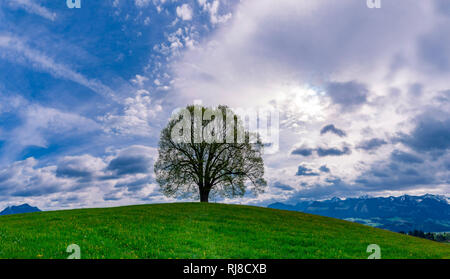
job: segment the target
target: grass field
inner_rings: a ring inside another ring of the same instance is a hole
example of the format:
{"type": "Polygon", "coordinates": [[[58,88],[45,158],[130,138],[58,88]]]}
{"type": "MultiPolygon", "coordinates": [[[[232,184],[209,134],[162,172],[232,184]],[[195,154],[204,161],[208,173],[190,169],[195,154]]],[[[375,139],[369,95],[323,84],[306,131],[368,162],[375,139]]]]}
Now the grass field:
{"type": "Polygon", "coordinates": [[[370,255],[365,250],[370,243],[381,246],[381,258],[450,258],[450,245],[407,236],[354,223],[307,214],[257,207],[219,204],[176,203],[97,209],[85,209],[0,216],[0,258],[67,258],[66,247],[74,242],[81,247],[81,258],[225,258],[342,258],[365,259],[370,255]]]}

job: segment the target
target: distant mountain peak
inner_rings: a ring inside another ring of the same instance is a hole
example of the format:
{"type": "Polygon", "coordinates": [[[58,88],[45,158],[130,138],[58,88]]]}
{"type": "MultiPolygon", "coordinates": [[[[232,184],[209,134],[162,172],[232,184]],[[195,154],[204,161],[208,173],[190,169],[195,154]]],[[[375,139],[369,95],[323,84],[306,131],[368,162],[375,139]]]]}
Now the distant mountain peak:
{"type": "Polygon", "coordinates": [[[449,203],[449,199],[446,196],[440,195],[424,194],[426,195],[420,196],[424,199],[430,199],[437,200],[437,201],[449,203]]]}
{"type": "Polygon", "coordinates": [[[405,195],[400,196],[400,200],[403,201],[410,199],[410,196],[405,194],[405,195]]]}
{"type": "Polygon", "coordinates": [[[394,197],[376,197],[364,196],[357,198],[340,199],[336,197],[329,200],[302,202],[298,202],[295,206],[279,203],[268,205],[271,208],[285,209],[353,221],[377,227],[394,231],[411,231],[415,229],[430,232],[435,232],[450,231],[450,206],[448,197],[430,194],[419,196],[405,195],[394,197]]]}
{"type": "Polygon", "coordinates": [[[20,205],[14,206],[9,206],[2,211],[1,210],[0,215],[9,215],[14,214],[29,213],[42,211],[39,208],[31,206],[27,203],[25,203],[20,205]]]}

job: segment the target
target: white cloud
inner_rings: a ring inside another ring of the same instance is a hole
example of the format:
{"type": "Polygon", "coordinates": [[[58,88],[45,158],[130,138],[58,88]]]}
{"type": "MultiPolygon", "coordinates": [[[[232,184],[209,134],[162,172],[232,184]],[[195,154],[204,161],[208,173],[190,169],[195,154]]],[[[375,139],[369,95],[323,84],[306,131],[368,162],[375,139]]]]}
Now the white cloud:
{"type": "MultiPolygon", "coordinates": [[[[276,6],[269,0],[251,0],[240,2],[236,8],[232,20],[192,50],[185,52],[182,59],[171,64],[175,75],[173,98],[180,105],[199,99],[209,105],[225,104],[234,107],[248,107],[274,105],[281,110],[280,153],[265,157],[268,177],[285,183],[299,190],[313,188],[317,185],[334,186],[324,180],[338,177],[348,185],[373,163],[387,158],[397,146],[391,144],[385,145],[374,154],[369,154],[353,149],[360,141],[372,138],[388,138],[397,132],[409,132],[412,128],[410,121],[414,116],[430,108],[432,101],[449,86],[444,72],[427,72],[423,65],[423,58],[418,55],[421,40],[438,31],[441,18],[436,16],[432,1],[412,3],[405,1],[386,2],[381,10],[368,9],[363,1],[331,1],[327,0],[311,1],[288,0],[278,1],[276,6]],[[310,157],[294,156],[290,154],[294,146],[304,144],[314,147],[340,147],[347,145],[353,152],[344,156],[310,157]],[[336,96],[327,91],[331,82],[344,85],[358,84],[357,88],[368,88],[354,103],[344,104],[341,99],[350,100],[359,96],[336,96]],[[300,162],[306,163],[314,170],[325,164],[331,168],[333,174],[324,174],[319,177],[296,177],[295,173],[300,162]],[[320,136],[320,129],[329,123],[343,128],[348,136],[344,139],[338,137],[320,136]],[[426,92],[412,98],[410,88],[412,83],[422,84],[426,92]],[[351,109],[345,110],[345,105],[352,105],[351,109]],[[308,186],[301,186],[305,181],[308,186]]],[[[209,7],[206,0],[198,2],[205,9],[209,7]]],[[[438,54],[432,62],[443,61],[438,54]]],[[[268,199],[270,194],[259,199],[268,199]]],[[[439,41],[432,40],[433,45],[439,41]]]]}
{"type": "MultiPolygon", "coordinates": [[[[308,193],[357,193],[362,189],[352,184],[361,174],[370,170],[381,161],[388,160],[394,149],[407,147],[390,141],[396,132],[408,133],[414,126],[411,119],[424,111],[439,108],[445,112],[449,104],[437,100],[445,97],[442,91],[448,89],[448,55],[445,51],[448,47],[448,17],[441,12],[437,15],[432,1],[418,1],[412,4],[406,0],[386,1],[381,9],[367,9],[364,0],[280,0],[274,5],[272,0],[241,0],[232,14],[223,13],[227,1],[209,0],[198,0],[202,15],[209,17],[209,23],[201,26],[187,22],[193,19],[194,12],[191,6],[176,1],[176,20],[165,35],[166,42],[155,45],[155,63],[148,67],[149,71],[130,80],[138,89],[135,95],[126,99],[121,111],[113,111],[100,119],[103,130],[112,135],[130,136],[125,138],[158,136],[157,121],[163,121],[161,104],[155,100],[161,89],[176,88],[163,97],[175,106],[183,106],[199,98],[206,104],[226,104],[233,107],[274,106],[281,110],[280,152],[264,157],[266,165],[266,176],[271,186],[276,181],[290,186],[296,191],[308,193]],[[316,151],[310,156],[292,155],[292,150],[297,147],[322,148],[340,148],[349,147],[353,153],[342,156],[319,156],[316,151]],[[366,89],[354,103],[346,103],[345,90],[330,91],[330,81],[340,85],[357,84],[366,89]],[[373,138],[383,139],[389,142],[370,154],[356,148],[360,142],[373,138]],[[300,164],[318,174],[321,166],[326,165],[330,172],[315,176],[295,176],[300,164]],[[347,136],[342,138],[330,134],[320,135],[320,128],[333,124],[346,132],[347,136]],[[211,29],[211,37],[199,38],[198,27],[211,29]],[[145,86],[156,86],[155,96],[144,90],[145,86]],[[173,71],[168,75],[163,67],[168,60],[173,71]],[[224,22],[218,30],[213,28],[224,22]]],[[[37,181],[36,185],[50,192],[42,202],[47,207],[96,205],[95,206],[136,203],[144,196],[150,196],[156,188],[150,175],[141,173],[117,177],[119,160],[115,160],[117,168],[107,167],[115,159],[123,159],[128,154],[148,153],[146,148],[133,148],[114,151],[105,157],[82,155],[65,157],[56,165],[40,167],[35,159],[14,163],[16,173],[26,173],[23,179],[15,182],[26,186],[20,194],[41,194],[27,181],[37,181]],[[80,180],[84,173],[95,181],[87,192],[83,188],[88,185],[80,180]],[[71,195],[60,193],[50,194],[59,189],[72,190],[71,195]]],[[[94,121],[72,113],[26,104],[22,114],[24,124],[9,135],[1,130],[0,137],[17,139],[20,146],[33,145],[45,147],[50,143],[47,136],[95,131],[99,127],[94,121]]],[[[0,57],[85,86],[104,96],[110,96],[111,90],[100,82],[84,76],[67,65],[58,62],[21,39],[4,33],[0,38],[0,57]]],[[[257,198],[238,199],[237,202],[259,202],[287,198],[290,194],[269,186],[266,193],[257,198]]],[[[419,188],[401,189],[402,193],[448,192],[448,185],[427,185],[419,188]]],[[[20,110],[20,99],[0,101],[0,112],[20,110]]],[[[144,8],[153,3],[160,13],[165,1],[134,0],[136,7],[144,8]]],[[[448,175],[441,167],[444,163],[442,158],[431,167],[444,173],[435,177],[448,175]]],[[[396,193],[400,189],[382,188],[375,194],[396,193]]],[[[7,148],[12,153],[17,154],[18,150],[7,148]]]]}
{"type": "Polygon", "coordinates": [[[207,2],[207,0],[198,0],[199,5],[201,6],[203,11],[207,11],[209,13],[210,17],[210,21],[214,26],[214,24],[223,23],[227,22],[232,16],[232,15],[233,14],[229,13],[223,15],[219,15],[219,11],[220,1],[218,0],[214,0],[211,2],[207,2]]]}
{"type": "Polygon", "coordinates": [[[59,177],[82,178],[89,180],[89,181],[95,178],[99,178],[103,174],[102,172],[108,165],[100,158],[95,157],[88,154],[77,156],[66,156],[59,160],[58,165],[56,171],[56,175],[59,177]]]}
{"type": "Polygon", "coordinates": [[[119,114],[108,113],[106,116],[99,118],[103,125],[105,132],[115,134],[145,136],[150,136],[155,132],[151,124],[162,110],[162,107],[157,103],[153,102],[148,91],[142,89],[137,91],[135,97],[130,97],[125,99],[123,112],[119,114]]]}
{"type": "Polygon", "coordinates": [[[151,0],[136,0],[134,1],[136,6],[140,8],[148,6],[151,2],[151,0]]]}
{"type": "Polygon", "coordinates": [[[44,133],[39,133],[44,129],[46,130],[46,134],[58,134],[62,135],[68,133],[83,133],[95,130],[99,128],[97,123],[89,119],[73,113],[65,112],[52,108],[44,107],[37,105],[32,105],[22,109],[24,111],[24,125],[15,130],[14,134],[15,142],[23,146],[32,145],[46,147],[47,143],[44,137],[44,133]]]}
{"type": "Polygon", "coordinates": [[[173,201],[162,196],[157,185],[153,181],[153,163],[157,155],[157,150],[151,147],[138,145],[107,151],[108,156],[102,157],[96,157],[87,154],[74,156],[65,156],[56,163],[43,165],[36,159],[31,157],[22,161],[18,161],[0,169],[0,188],[1,206],[5,207],[9,205],[27,202],[45,210],[79,207],[100,207],[153,202],[173,201]],[[151,164],[146,168],[142,168],[141,164],[151,164]]]}
{"type": "Polygon", "coordinates": [[[191,8],[188,4],[184,4],[182,5],[177,7],[176,10],[177,16],[181,18],[183,20],[187,21],[192,19],[193,13],[193,12],[191,8]]]}
{"type": "Polygon", "coordinates": [[[27,12],[35,14],[47,19],[53,21],[56,19],[56,13],[52,12],[46,8],[34,2],[34,0],[13,0],[8,3],[12,6],[17,6],[22,8],[26,10],[27,12]]]}
{"type": "MultiPolygon", "coordinates": [[[[417,37],[432,26],[429,19],[432,15],[428,3],[420,3],[411,7],[405,13],[402,3],[386,5],[389,13],[379,14],[356,1],[299,1],[288,0],[280,1],[274,6],[272,1],[242,1],[236,9],[236,16],[231,24],[220,30],[200,47],[186,54],[184,60],[173,67],[178,74],[181,94],[203,99],[229,98],[230,94],[235,94],[247,101],[260,100],[267,103],[267,96],[281,84],[311,82],[320,82],[324,79],[338,79],[349,80],[355,72],[364,73],[364,81],[369,80],[375,75],[381,75],[374,69],[379,69],[378,65],[382,63],[390,65],[394,55],[401,53],[408,54],[412,52],[411,47],[417,41],[417,37]],[[427,19],[419,24],[416,19],[425,13],[427,19]],[[398,40],[409,43],[398,44],[398,40]]],[[[241,98],[235,98],[241,102],[241,98]]]]}
{"type": "Polygon", "coordinates": [[[38,161],[32,157],[25,160],[13,163],[6,168],[0,170],[0,188],[1,190],[0,195],[5,196],[5,195],[9,196],[9,199],[25,198],[33,196],[51,195],[58,192],[62,192],[69,189],[70,185],[67,181],[58,178],[53,174],[56,168],[55,166],[43,167],[38,168],[38,161]]]}
{"type": "Polygon", "coordinates": [[[77,136],[100,130],[101,127],[95,121],[71,112],[64,112],[57,109],[29,103],[19,97],[13,98],[3,98],[0,94],[0,100],[10,100],[9,107],[5,107],[0,113],[10,110],[14,110],[21,119],[21,124],[9,131],[4,131],[2,137],[5,142],[2,151],[1,164],[15,159],[20,152],[27,147],[32,146],[44,148],[48,147],[48,143],[56,137],[60,140],[77,136]]]}
{"type": "Polygon", "coordinates": [[[140,75],[138,74],[137,74],[134,79],[131,80],[131,82],[139,86],[140,87],[141,87],[145,84],[143,83],[148,80],[148,78],[140,75]]]}
{"type": "Polygon", "coordinates": [[[113,91],[108,87],[99,81],[94,79],[90,79],[79,73],[73,70],[68,66],[57,62],[39,51],[28,47],[24,41],[17,37],[6,34],[0,34],[0,48],[4,50],[0,54],[0,58],[7,59],[15,63],[22,64],[50,74],[55,77],[69,80],[84,86],[105,97],[114,101],[117,101],[113,91]]]}

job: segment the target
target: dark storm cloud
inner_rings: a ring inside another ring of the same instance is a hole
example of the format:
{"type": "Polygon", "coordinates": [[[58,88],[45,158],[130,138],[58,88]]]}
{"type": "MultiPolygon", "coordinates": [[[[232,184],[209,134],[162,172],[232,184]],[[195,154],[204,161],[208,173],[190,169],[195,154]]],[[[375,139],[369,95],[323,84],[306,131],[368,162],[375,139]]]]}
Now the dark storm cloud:
{"type": "Polygon", "coordinates": [[[88,171],[70,168],[71,167],[58,166],[56,173],[57,178],[58,177],[62,177],[81,178],[90,178],[92,175],[92,173],[88,171]]]}
{"type": "Polygon", "coordinates": [[[116,201],[121,199],[122,198],[119,194],[119,191],[115,191],[113,192],[107,193],[103,196],[103,200],[106,201],[116,201]]]}
{"type": "Polygon", "coordinates": [[[55,173],[56,177],[68,178],[76,180],[78,182],[88,182],[92,181],[95,177],[97,171],[104,167],[103,163],[100,159],[93,157],[89,155],[84,155],[82,156],[68,156],[62,159],[58,163],[57,168],[55,173]]]}
{"type": "Polygon", "coordinates": [[[302,147],[295,149],[291,152],[292,155],[311,156],[315,151],[319,157],[334,156],[339,156],[351,154],[351,149],[347,146],[345,146],[341,149],[333,147],[331,148],[324,147],[314,148],[316,149],[302,147]]]}
{"type": "Polygon", "coordinates": [[[79,203],[83,202],[83,198],[82,197],[78,195],[72,194],[72,195],[60,197],[52,199],[50,200],[53,202],[57,202],[61,205],[67,205],[75,203],[79,203]]]}
{"type": "Polygon", "coordinates": [[[420,96],[422,94],[423,90],[423,85],[419,83],[413,83],[415,84],[411,84],[409,87],[408,93],[416,97],[420,96]]]}
{"type": "Polygon", "coordinates": [[[351,111],[367,102],[367,96],[369,92],[365,85],[354,81],[349,82],[332,82],[328,83],[326,87],[326,91],[333,101],[336,104],[340,105],[342,111],[351,111]]]}
{"type": "Polygon", "coordinates": [[[351,154],[351,151],[349,147],[346,146],[341,149],[335,148],[323,148],[321,147],[316,149],[318,156],[322,157],[329,156],[339,156],[351,154]]]}
{"type": "Polygon", "coordinates": [[[5,195],[13,197],[26,197],[41,196],[58,192],[64,190],[64,186],[52,179],[54,173],[49,169],[36,169],[37,161],[33,158],[29,158],[25,160],[16,162],[1,170],[0,171],[0,195],[5,195]]]}
{"type": "Polygon", "coordinates": [[[8,169],[2,169],[4,170],[0,170],[0,185],[8,180],[12,177],[13,177],[14,173],[13,173],[8,169]]]}
{"type": "Polygon", "coordinates": [[[41,185],[38,187],[35,186],[37,185],[33,185],[33,187],[27,187],[11,193],[11,196],[23,197],[42,196],[54,193],[60,192],[61,190],[59,187],[55,186],[47,186],[41,185]]]}
{"type": "Polygon", "coordinates": [[[277,181],[272,185],[275,187],[279,189],[287,191],[291,191],[295,189],[290,186],[286,184],[284,184],[278,181],[277,181]]]}
{"type": "Polygon", "coordinates": [[[312,170],[308,168],[301,165],[298,168],[298,170],[296,174],[296,176],[317,176],[320,174],[312,172],[312,170]]]}
{"type": "Polygon", "coordinates": [[[345,137],[346,135],[346,133],[342,130],[337,128],[332,124],[326,126],[321,129],[320,134],[322,135],[329,132],[333,133],[339,136],[340,137],[345,137]]]}
{"type": "Polygon", "coordinates": [[[446,170],[450,170],[450,160],[447,160],[444,164],[446,170]]]}
{"type": "Polygon", "coordinates": [[[56,171],[56,177],[75,178],[87,180],[88,180],[92,179],[93,175],[93,171],[89,169],[82,166],[82,159],[80,158],[73,158],[75,159],[65,160],[61,161],[58,165],[56,171]]]}
{"type": "Polygon", "coordinates": [[[424,160],[413,154],[405,152],[398,150],[394,150],[391,154],[391,158],[393,161],[405,163],[414,164],[422,163],[425,161],[424,160]]]}
{"type": "Polygon", "coordinates": [[[334,197],[355,196],[359,196],[366,193],[366,189],[360,185],[356,185],[348,184],[339,178],[335,177],[335,178],[327,180],[327,183],[321,184],[313,184],[308,187],[308,185],[304,184],[304,188],[296,191],[286,202],[287,203],[296,204],[299,200],[306,199],[312,199],[317,200],[330,198],[334,197]]]}
{"type": "Polygon", "coordinates": [[[150,183],[154,182],[153,181],[153,179],[149,176],[147,177],[146,177],[129,182],[125,182],[117,183],[115,186],[115,188],[122,188],[126,187],[128,190],[129,191],[133,192],[141,190],[144,187],[150,183]]]}
{"type": "Polygon", "coordinates": [[[318,169],[322,172],[329,173],[330,171],[330,169],[325,165],[322,166],[318,169]]]}
{"type": "Polygon", "coordinates": [[[441,105],[448,106],[450,103],[450,90],[446,90],[439,92],[439,93],[434,99],[434,101],[438,102],[441,105]]]}
{"type": "MultiPolygon", "coordinates": [[[[448,156],[444,157],[440,160],[431,162],[423,158],[419,155],[398,150],[394,150],[387,159],[374,162],[364,171],[351,181],[345,182],[339,177],[327,177],[324,183],[320,183],[312,185],[303,184],[304,188],[296,191],[292,197],[292,201],[303,198],[311,198],[318,199],[329,198],[335,196],[346,196],[366,194],[371,192],[388,191],[396,191],[418,189],[425,187],[431,187],[448,183],[448,177],[443,170],[450,169],[450,161],[448,156]]],[[[313,171],[305,167],[299,166],[299,173],[305,175],[314,175],[313,171]]],[[[320,171],[328,169],[326,166],[321,166],[320,171]]]]}
{"type": "Polygon", "coordinates": [[[388,143],[384,140],[379,138],[371,138],[373,139],[363,141],[358,144],[356,148],[358,149],[362,149],[368,151],[375,150],[384,145],[388,143]]]}
{"type": "MultiPolygon", "coordinates": [[[[441,73],[450,71],[450,31],[449,18],[441,23],[441,24],[435,27],[435,31],[427,34],[422,37],[419,41],[419,55],[424,63],[424,68],[432,70],[432,71],[441,73]]],[[[450,14],[446,15],[450,16],[450,14]]]]}
{"type": "MultiPolygon", "coordinates": [[[[160,189],[156,189],[149,194],[141,197],[140,200],[145,201],[149,201],[160,198],[163,198],[164,196],[160,191],[160,189]]],[[[216,201],[218,201],[217,199],[216,201]]]]}
{"type": "Polygon", "coordinates": [[[401,142],[418,152],[437,151],[443,152],[450,148],[450,119],[447,114],[447,118],[443,120],[429,115],[423,115],[417,119],[417,123],[415,128],[413,130],[409,135],[402,134],[398,139],[401,142]]]}
{"type": "Polygon", "coordinates": [[[437,12],[447,16],[450,17],[450,1],[446,0],[434,0],[435,7],[437,12]]]}
{"type": "MultiPolygon", "coordinates": [[[[130,192],[135,192],[141,189],[153,181],[150,175],[135,177],[132,175],[144,172],[146,173],[150,172],[152,159],[151,154],[151,149],[140,146],[133,146],[123,150],[110,161],[109,166],[105,163],[104,159],[91,156],[92,155],[72,156],[67,156],[58,161],[57,165],[43,166],[39,165],[39,161],[31,157],[25,160],[16,162],[0,170],[0,196],[5,197],[43,197],[57,193],[61,195],[53,200],[61,206],[83,202],[80,198],[75,199],[75,196],[65,196],[68,194],[91,187],[101,187],[113,182],[118,192],[123,188],[127,189],[130,192]],[[120,182],[112,181],[120,178],[120,182]]],[[[115,196],[120,197],[121,192],[115,196]]]]}
{"type": "Polygon", "coordinates": [[[150,172],[152,162],[152,158],[149,157],[144,154],[141,155],[137,154],[121,154],[111,161],[106,169],[113,171],[119,175],[132,174],[146,173],[150,172]]]}
{"type": "Polygon", "coordinates": [[[394,162],[375,162],[370,168],[370,169],[362,173],[354,182],[375,190],[398,190],[416,188],[425,185],[431,185],[437,182],[433,174],[434,170],[430,167],[424,164],[414,166],[406,164],[402,164],[400,165],[394,162]]]}
{"type": "Polygon", "coordinates": [[[302,147],[298,148],[292,151],[291,154],[294,155],[311,156],[314,150],[315,149],[309,148],[305,148],[302,147]]]}

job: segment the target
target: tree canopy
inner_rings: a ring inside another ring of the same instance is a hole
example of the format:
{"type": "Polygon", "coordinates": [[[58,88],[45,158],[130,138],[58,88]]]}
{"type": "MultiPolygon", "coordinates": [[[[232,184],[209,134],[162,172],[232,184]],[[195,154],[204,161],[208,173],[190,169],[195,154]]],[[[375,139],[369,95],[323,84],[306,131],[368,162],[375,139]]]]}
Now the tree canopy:
{"type": "Polygon", "coordinates": [[[155,166],[156,179],[165,195],[171,197],[194,197],[199,198],[201,202],[208,202],[210,196],[232,197],[243,196],[249,188],[256,194],[261,193],[267,184],[264,178],[264,165],[262,157],[263,145],[258,134],[245,129],[244,124],[238,115],[224,105],[216,108],[209,108],[201,106],[189,106],[173,115],[168,124],[161,132],[159,144],[159,156],[155,166]]]}

